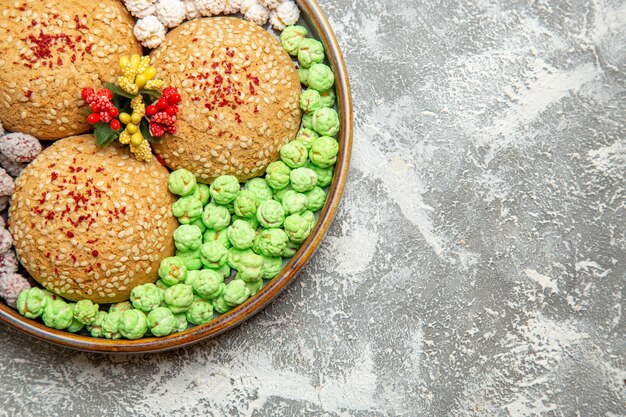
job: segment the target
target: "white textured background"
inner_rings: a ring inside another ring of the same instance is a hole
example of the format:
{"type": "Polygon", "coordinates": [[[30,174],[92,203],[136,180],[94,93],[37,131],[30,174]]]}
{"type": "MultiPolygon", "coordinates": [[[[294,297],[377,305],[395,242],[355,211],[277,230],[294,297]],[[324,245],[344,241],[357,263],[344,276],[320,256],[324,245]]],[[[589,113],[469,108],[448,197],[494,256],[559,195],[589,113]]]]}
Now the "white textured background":
{"type": "Polygon", "coordinates": [[[72,352],[45,344],[0,325],[0,414],[4,416],[476,416],[621,416],[626,415],[624,289],[626,269],[625,215],[626,183],[626,2],[617,0],[565,1],[542,0],[476,1],[320,0],[336,31],[349,66],[355,102],[356,129],[352,169],[343,202],[328,237],[295,284],[263,312],[239,328],[216,339],[170,353],[142,356],[105,356],[72,352]]]}

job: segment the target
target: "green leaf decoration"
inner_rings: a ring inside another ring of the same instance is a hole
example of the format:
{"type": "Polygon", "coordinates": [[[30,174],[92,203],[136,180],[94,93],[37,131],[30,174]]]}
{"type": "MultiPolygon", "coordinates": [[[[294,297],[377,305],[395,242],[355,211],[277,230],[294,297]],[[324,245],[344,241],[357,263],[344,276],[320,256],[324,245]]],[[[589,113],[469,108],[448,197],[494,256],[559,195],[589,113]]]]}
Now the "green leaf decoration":
{"type": "Polygon", "coordinates": [[[112,83],[106,82],[104,85],[104,87],[110,90],[113,94],[132,99],[135,96],[125,91],[120,87],[117,85],[112,83]]]}
{"type": "Polygon", "coordinates": [[[94,125],[94,132],[96,139],[97,144],[103,147],[108,146],[112,142],[119,137],[119,133],[111,128],[109,124],[100,122],[94,125]]]}
{"type": "Polygon", "coordinates": [[[154,90],[140,89],[138,94],[147,95],[151,97],[161,98],[162,96],[161,92],[157,90],[154,90]]]}
{"type": "Polygon", "coordinates": [[[92,112],[91,108],[88,106],[84,107],[82,107],[81,110],[85,116],[87,116],[91,114],[92,112]]]}
{"type": "Polygon", "coordinates": [[[150,131],[149,125],[149,121],[145,118],[142,118],[139,127],[144,139],[148,140],[151,143],[159,143],[161,142],[161,138],[157,138],[153,137],[150,131]]]}

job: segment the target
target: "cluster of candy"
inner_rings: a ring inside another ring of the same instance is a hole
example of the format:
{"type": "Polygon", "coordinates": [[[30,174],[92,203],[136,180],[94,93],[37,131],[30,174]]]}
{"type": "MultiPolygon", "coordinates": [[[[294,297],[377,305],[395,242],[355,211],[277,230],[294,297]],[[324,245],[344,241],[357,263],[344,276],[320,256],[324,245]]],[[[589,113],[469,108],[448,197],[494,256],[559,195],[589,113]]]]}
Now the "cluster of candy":
{"type": "Polygon", "coordinates": [[[204,17],[240,13],[243,18],[259,25],[263,25],[269,22],[277,30],[283,30],[286,26],[293,25],[299,20],[300,14],[299,8],[293,0],[123,0],[130,13],[138,19],[134,31],[136,37],[146,48],[155,48],[163,42],[167,29],[179,26],[183,21],[204,17]]]}
{"type": "Polygon", "coordinates": [[[131,57],[120,57],[121,74],[118,79],[118,84],[106,84],[107,88],[96,91],[90,87],[82,90],[82,98],[89,106],[88,122],[93,125],[97,141],[102,146],[106,146],[117,138],[121,144],[130,145],[130,151],[139,161],[149,161],[152,157],[150,142],[157,141],[166,133],[176,134],[176,116],[181,98],[176,88],[168,87],[159,92],[163,85],[163,81],[155,78],[158,70],[150,65],[150,57],[135,55],[131,57]],[[146,101],[154,100],[153,104],[146,106],[146,101]]]}

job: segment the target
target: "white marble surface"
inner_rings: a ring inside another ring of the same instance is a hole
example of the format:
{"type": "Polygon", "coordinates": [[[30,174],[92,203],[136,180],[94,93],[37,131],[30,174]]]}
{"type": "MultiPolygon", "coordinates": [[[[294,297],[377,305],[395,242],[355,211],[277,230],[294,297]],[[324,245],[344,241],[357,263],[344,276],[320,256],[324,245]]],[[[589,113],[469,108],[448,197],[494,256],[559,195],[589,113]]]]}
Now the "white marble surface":
{"type": "Polygon", "coordinates": [[[38,342],[3,325],[0,329],[0,416],[547,416],[617,416],[626,415],[624,323],[626,155],[625,128],[626,2],[617,0],[569,1],[379,1],[319,0],[335,28],[349,66],[355,103],[356,130],[352,168],[341,208],[323,245],[296,283],[263,312],[239,328],[213,340],[170,353],[140,356],[105,356],[73,352],[38,342]]]}

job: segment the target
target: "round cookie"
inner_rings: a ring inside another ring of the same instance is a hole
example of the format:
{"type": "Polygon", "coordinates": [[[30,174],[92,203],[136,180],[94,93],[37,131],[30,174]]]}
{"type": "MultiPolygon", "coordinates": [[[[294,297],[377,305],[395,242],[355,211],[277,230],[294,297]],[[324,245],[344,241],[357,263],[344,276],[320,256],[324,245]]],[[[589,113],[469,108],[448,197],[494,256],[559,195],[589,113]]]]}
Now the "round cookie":
{"type": "Polygon", "coordinates": [[[187,22],[167,34],[166,39],[152,54],[153,65],[159,69],[158,77],[163,79],[165,83],[179,89],[182,101],[177,118],[177,133],[166,137],[153,147],[171,169],[185,168],[192,172],[200,182],[209,183],[219,175],[235,175],[240,182],[263,174],[267,165],[277,159],[280,146],[294,139],[300,124],[301,111],[299,107],[300,82],[292,61],[277,39],[261,27],[239,18],[215,17],[208,19],[198,19],[187,22]]]}
{"type": "Polygon", "coordinates": [[[111,303],[129,299],[130,290],[138,285],[156,281],[160,260],[174,254],[175,250],[172,235],[178,224],[169,209],[175,198],[167,189],[168,171],[154,158],[148,163],[137,161],[126,148],[116,145],[100,148],[92,135],[81,135],[57,141],[26,167],[16,181],[16,189],[10,206],[9,225],[18,257],[28,272],[47,289],[70,300],[88,299],[97,303],[111,303]]]}
{"type": "Polygon", "coordinates": [[[0,15],[0,25],[3,35],[0,40],[0,121],[7,130],[27,133],[43,140],[52,140],[87,132],[91,128],[79,107],[85,104],[81,99],[81,89],[88,86],[98,89],[106,81],[115,81],[118,57],[122,55],[142,54],[142,48],[133,35],[134,21],[121,2],[114,0],[99,0],[95,2],[87,2],[80,0],[22,0],[6,2],[0,15]]]}

